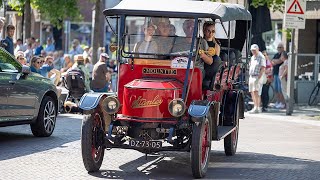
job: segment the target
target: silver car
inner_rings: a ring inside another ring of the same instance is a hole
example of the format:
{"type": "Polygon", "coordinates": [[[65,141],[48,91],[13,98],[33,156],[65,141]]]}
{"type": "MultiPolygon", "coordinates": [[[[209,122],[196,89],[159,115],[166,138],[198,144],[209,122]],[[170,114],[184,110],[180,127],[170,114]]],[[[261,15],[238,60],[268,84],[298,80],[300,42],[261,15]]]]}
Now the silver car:
{"type": "Polygon", "coordinates": [[[45,78],[38,74],[30,72],[30,67],[21,65],[15,58],[0,46],[0,126],[8,126],[24,124],[30,124],[33,136],[44,137],[50,136],[53,132],[55,127],[58,105],[58,101],[57,90],[53,83],[47,78],[45,78]]]}

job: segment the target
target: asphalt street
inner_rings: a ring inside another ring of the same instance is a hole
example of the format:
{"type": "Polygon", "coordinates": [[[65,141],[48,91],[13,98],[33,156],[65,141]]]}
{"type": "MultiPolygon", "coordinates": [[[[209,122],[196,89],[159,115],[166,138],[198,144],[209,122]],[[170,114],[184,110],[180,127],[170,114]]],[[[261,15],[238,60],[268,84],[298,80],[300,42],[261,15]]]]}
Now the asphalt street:
{"type": "MultiPolygon", "coordinates": [[[[133,150],[112,149],[105,152],[104,162],[99,172],[88,174],[83,166],[80,147],[80,137],[82,116],[75,114],[65,114],[58,117],[55,131],[51,137],[45,138],[37,138],[32,136],[29,125],[0,128],[0,180],[20,179],[24,180],[49,179],[92,179],[191,179],[192,175],[189,161],[190,153],[181,153],[171,152],[148,156],[133,150]]],[[[320,179],[320,121],[298,119],[272,118],[272,116],[246,114],[246,119],[240,121],[240,129],[238,151],[236,155],[231,157],[225,157],[223,149],[223,141],[213,143],[212,148],[209,167],[206,179],[286,179],[290,180],[297,179],[320,179]]]]}

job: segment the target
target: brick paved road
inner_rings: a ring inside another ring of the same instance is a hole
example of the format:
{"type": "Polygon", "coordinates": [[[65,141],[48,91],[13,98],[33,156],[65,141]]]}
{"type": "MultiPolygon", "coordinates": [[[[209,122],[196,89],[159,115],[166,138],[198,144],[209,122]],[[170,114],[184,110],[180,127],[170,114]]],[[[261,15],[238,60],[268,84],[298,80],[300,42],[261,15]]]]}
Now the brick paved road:
{"type": "MultiPolygon", "coordinates": [[[[86,173],[82,163],[80,148],[80,137],[81,115],[63,115],[58,118],[56,129],[52,137],[46,138],[36,138],[31,135],[30,129],[27,125],[12,127],[0,128],[0,179],[7,180],[14,179],[31,180],[40,179],[142,179],[190,179],[192,176],[189,164],[189,153],[169,153],[158,155],[149,156],[146,161],[144,154],[131,150],[114,150],[106,151],[105,158],[100,172],[91,174],[86,173]]],[[[258,116],[248,115],[246,119],[241,121],[240,134],[240,138],[238,148],[238,153],[232,157],[225,157],[223,151],[223,142],[217,142],[213,143],[213,150],[211,154],[211,160],[206,178],[211,179],[286,179],[320,179],[320,122],[312,123],[308,123],[302,120],[291,122],[287,120],[283,120],[265,119],[262,115],[258,116]]]]}

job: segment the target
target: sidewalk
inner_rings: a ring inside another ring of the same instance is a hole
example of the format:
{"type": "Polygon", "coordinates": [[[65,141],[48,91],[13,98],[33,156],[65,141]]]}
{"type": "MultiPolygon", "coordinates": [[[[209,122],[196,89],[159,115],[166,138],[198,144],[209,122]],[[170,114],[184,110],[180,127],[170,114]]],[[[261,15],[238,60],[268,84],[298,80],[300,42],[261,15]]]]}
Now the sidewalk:
{"type": "Polygon", "coordinates": [[[245,117],[254,117],[273,120],[278,120],[302,123],[315,125],[320,126],[320,106],[302,106],[294,105],[294,110],[291,116],[286,115],[286,109],[282,109],[268,108],[268,112],[266,112],[255,114],[250,114],[247,112],[245,113],[245,117]]]}

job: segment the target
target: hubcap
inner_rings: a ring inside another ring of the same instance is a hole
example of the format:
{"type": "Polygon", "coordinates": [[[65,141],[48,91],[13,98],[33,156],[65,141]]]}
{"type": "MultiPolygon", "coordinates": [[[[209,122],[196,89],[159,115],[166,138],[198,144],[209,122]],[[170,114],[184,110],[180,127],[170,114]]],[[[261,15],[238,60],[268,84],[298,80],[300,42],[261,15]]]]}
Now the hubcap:
{"type": "Polygon", "coordinates": [[[50,101],[45,105],[44,112],[44,127],[47,133],[51,133],[53,131],[55,123],[56,114],[54,104],[52,101],[50,101]]]}
{"type": "Polygon", "coordinates": [[[98,133],[100,132],[99,129],[100,127],[101,129],[102,123],[101,117],[97,112],[94,116],[93,126],[92,133],[93,133],[92,140],[92,147],[91,145],[92,151],[92,156],[93,160],[97,163],[101,157],[102,149],[103,151],[102,147],[97,145],[98,142],[95,141],[97,141],[98,133]]]}
{"type": "Polygon", "coordinates": [[[207,162],[207,158],[209,154],[208,154],[210,146],[209,148],[209,140],[208,142],[209,136],[208,138],[209,134],[209,124],[207,119],[205,122],[204,129],[202,137],[201,154],[202,152],[201,157],[202,158],[201,161],[202,167],[206,167],[205,166],[207,162]]]}

